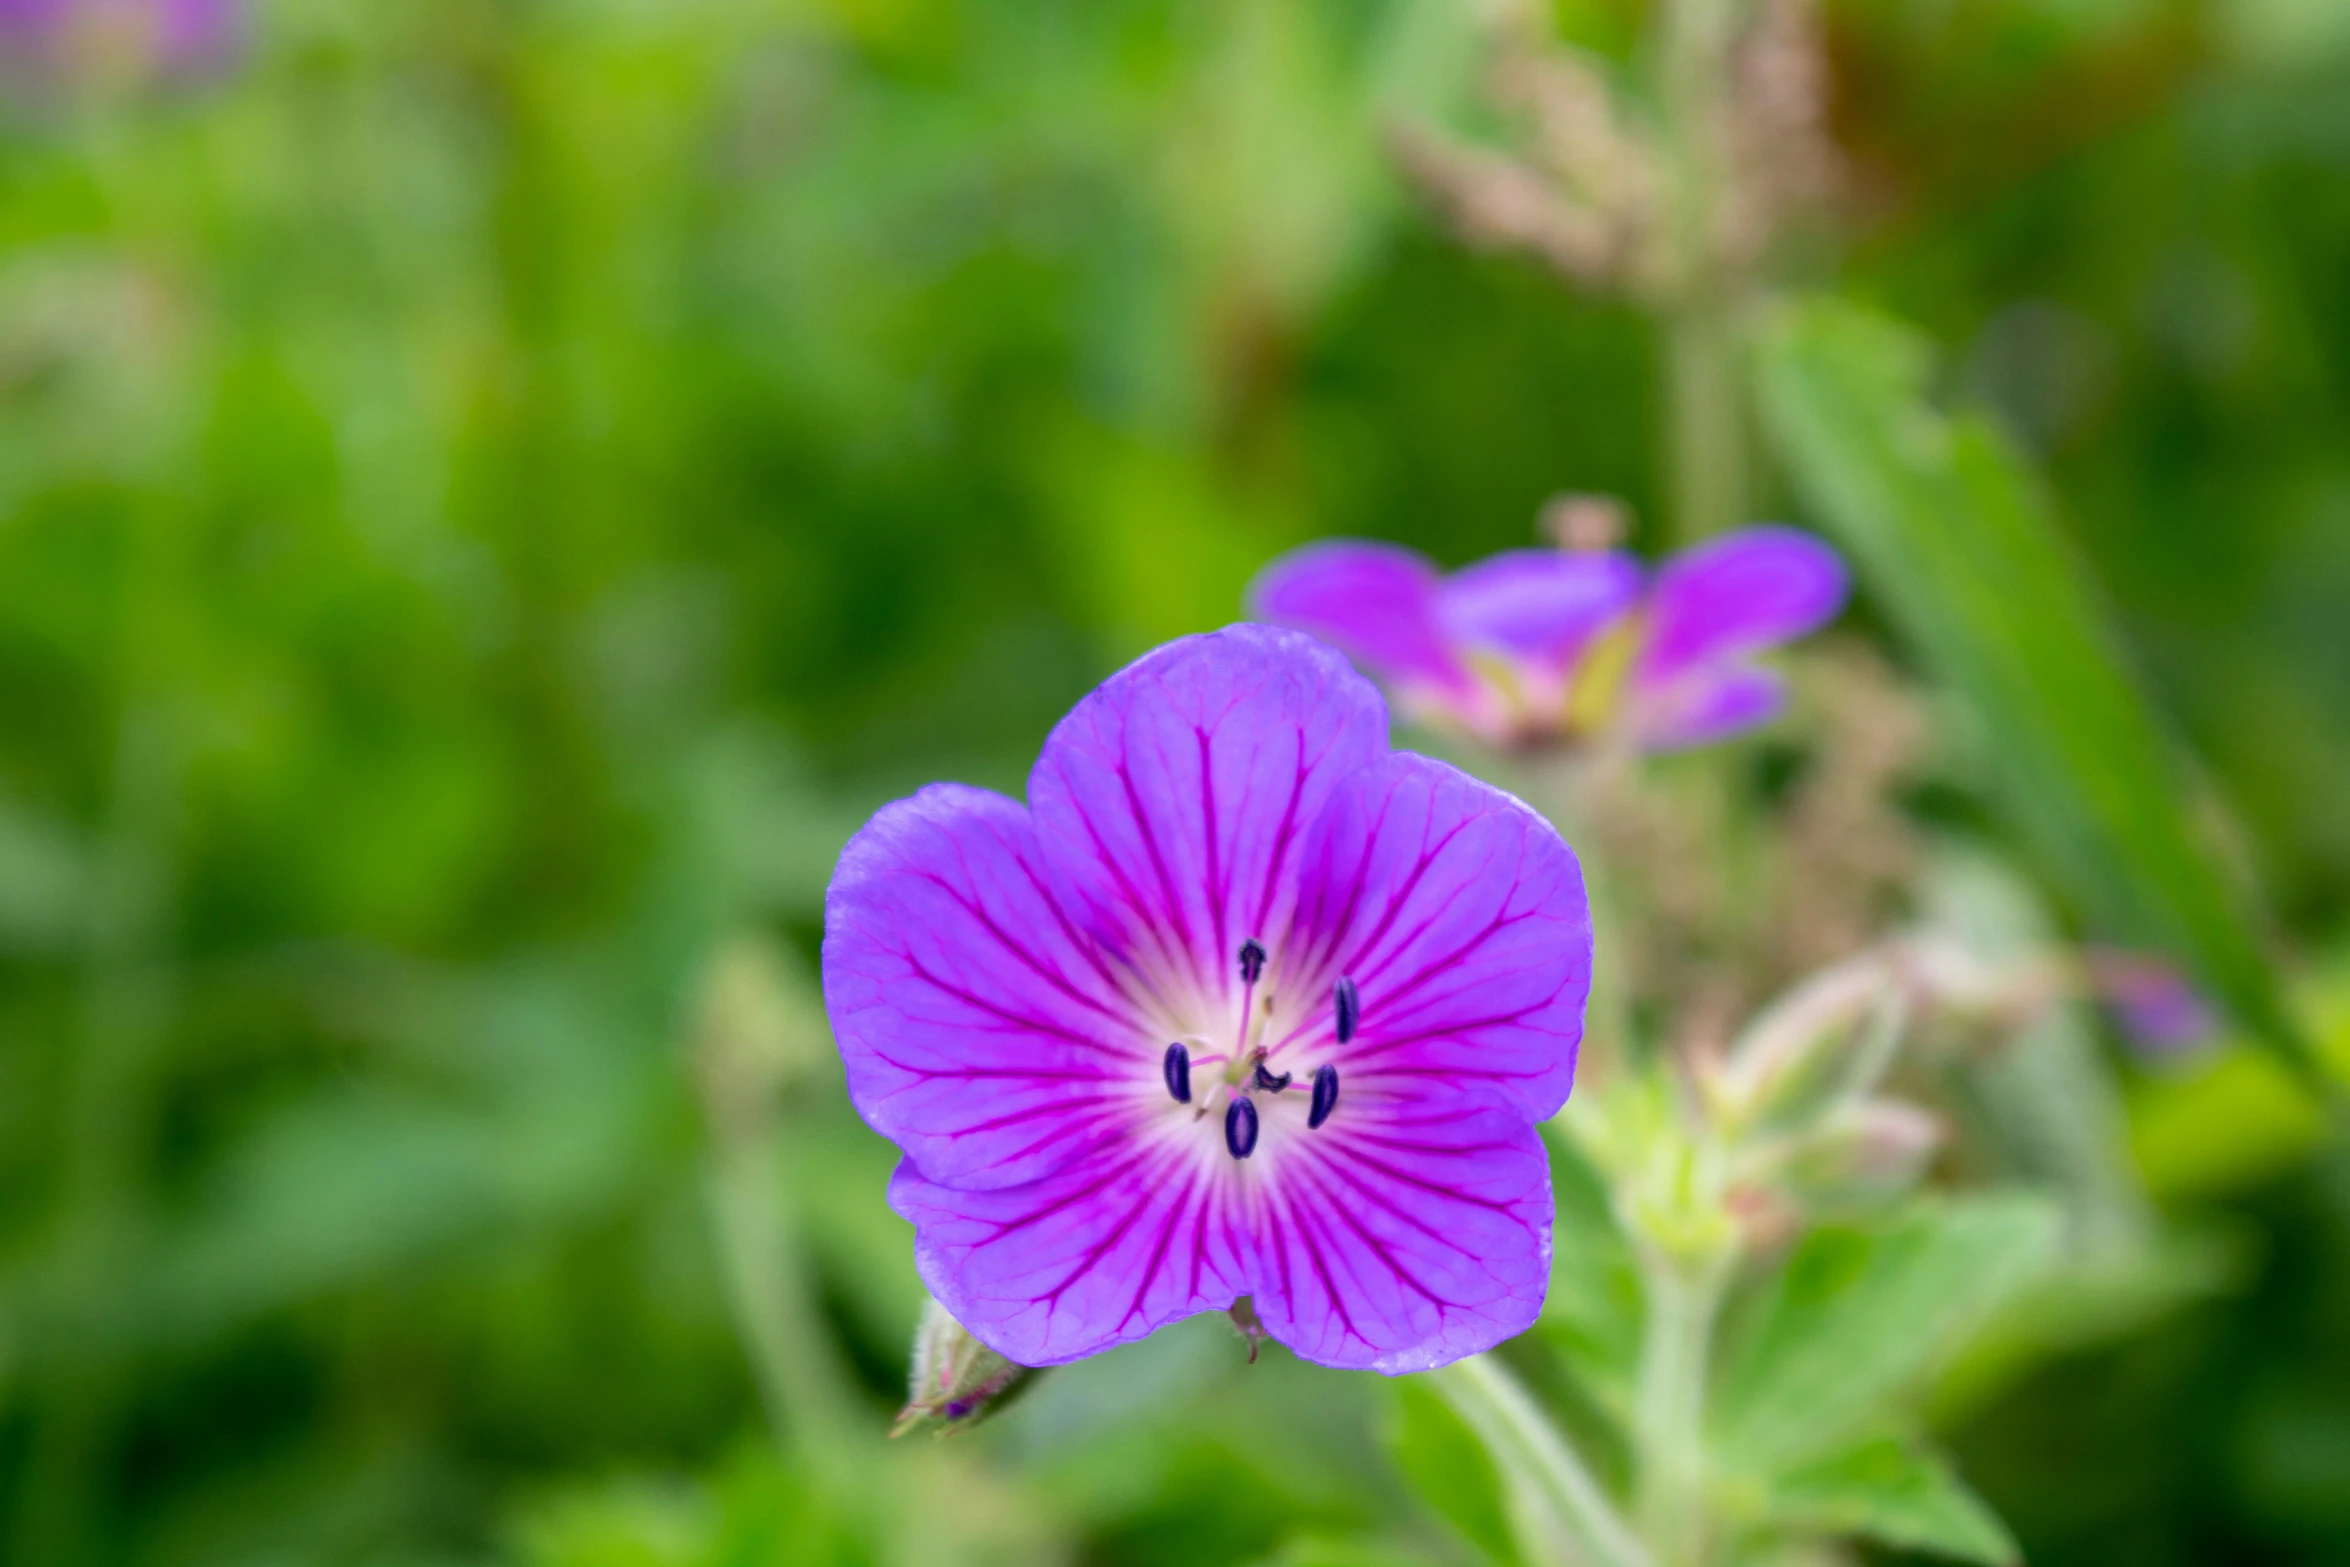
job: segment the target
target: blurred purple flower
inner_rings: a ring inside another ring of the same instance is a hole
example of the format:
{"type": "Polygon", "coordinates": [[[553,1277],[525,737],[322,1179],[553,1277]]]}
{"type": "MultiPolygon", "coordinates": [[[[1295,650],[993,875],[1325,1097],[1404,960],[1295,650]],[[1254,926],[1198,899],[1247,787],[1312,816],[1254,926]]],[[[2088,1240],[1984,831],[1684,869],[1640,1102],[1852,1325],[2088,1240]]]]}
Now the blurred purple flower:
{"type": "Polygon", "coordinates": [[[1252,615],[1327,637],[1384,680],[1404,710],[1499,746],[1586,740],[1617,729],[1642,750],[1666,750],[1708,743],[1768,720],[1784,702],[1784,681],[1754,657],[1831,621],[1845,601],[1847,576],[1835,552],[1808,534],[1760,525],[1725,535],[1671,557],[1644,587],[1641,565],[1625,552],[1511,551],[1442,577],[1423,556],[1396,546],[1347,539],[1306,546],[1268,565],[1249,591],[1252,615]]]}
{"type": "Polygon", "coordinates": [[[2084,953],[2082,961],[2093,993],[2106,1005],[2129,1040],[2151,1054],[2168,1057],[2187,1053],[2213,1040],[2220,1027],[2215,1009],[2185,974],[2168,961],[2142,953],[2112,948],[2095,948],[2084,953]]]}
{"type": "Polygon", "coordinates": [[[0,62],[18,72],[43,77],[99,75],[140,78],[185,75],[219,67],[234,57],[241,42],[243,15],[240,0],[0,0],[0,62]]]}
{"type": "Polygon", "coordinates": [[[938,1301],[992,1349],[1028,1366],[1068,1362],[1250,1296],[1264,1330],[1310,1361],[1396,1373],[1429,1368],[1490,1347],[1534,1322],[1547,1286],[1552,1208],[1546,1156],[1533,1124],[1557,1112],[1570,1090],[1589,980],[1591,939],[1579,865],[1554,830],[1518,801],[1437,761],[1389,750],[1382,698],[1336,652],[1296,632],[1245,625],[1167,645],[1109,679],[1054,729],[1030,778],[1028,807],[978,788],[937,784],[880,811],[844,851],[827,898],[824,991],[856,1108],[903,1152],[890,1203],[916,1226],[916,1266],[938,1301]]]}

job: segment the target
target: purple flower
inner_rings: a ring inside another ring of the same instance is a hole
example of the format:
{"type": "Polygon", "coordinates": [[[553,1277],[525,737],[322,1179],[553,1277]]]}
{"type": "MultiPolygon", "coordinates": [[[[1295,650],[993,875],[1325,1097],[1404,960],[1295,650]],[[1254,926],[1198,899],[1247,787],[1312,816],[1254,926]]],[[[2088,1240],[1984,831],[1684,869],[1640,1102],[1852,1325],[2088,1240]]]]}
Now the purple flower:
{"type": "Polygon", "coordinates": [[[1720,739],[1773,717],[1785,697],[1782,677],[1755,662],[1757,653],[1821,627],[1839,612],[1847,592],[1846,572],[1830,547],[1790,528],[1758,526],[1725,535],[1673,556],[1645,586],[1638,561],[1623,552],[1511,551],[1442,577],[1421,555],[1392,545],[1346,540],[1306,546],[1270,564],[1250,589],[1251,612],[1259,619],[1299,627],[1334,642],[1382,678],[1407,712],[1502,746],[1589,739],[1616,728],[1642,750],[1675,749],[1720,739]]]}
{"type": "Polygon", "coordinates": [[[103,74],[138,77],[184,75],[220,66],[237,51],[242,31],[241,7],[233,0],[0,0],[0,63],[43,76],[103,74]]]}
{"type": "Polygon", "coordinates": [[[1547,1284],[1552,1209],[1546,1155],[1533,1123],[1557,1113],[1571,1086],[1590,972],[1590,934],[1579,864],[1551,827],[1511,797],[1434,760],[1389,750],[1382,698],[1333,650],[1294,632],[1246,625],[1166,645],[1105,682],[1054,729],[1029,780],[1029,806],[972,787],[936,784],[879,812],[845,850],[828,895],[823,984],[854,1104],[903,1154],[889,1200],[916,1227],[916,1266],[936,1298],[989,1347],[1029,1366],[1071,1361],[1249,1296],[1265,1330],[1308,1360],[1394,1373],[1429,1368],[1494,1345],[1534,1322],[1547,1284]]]}
{"type": "Polygon", "coordinates": [[[2091,990],[2105,1003],[2129,1041],[2154,1056],[2179,1056],[2210,1042],[2219,1030],[2219,1020],[2207,999],[2179,969],[2161,958],[2117,948],[2092,948],[2082,955],[2091,990]]]}

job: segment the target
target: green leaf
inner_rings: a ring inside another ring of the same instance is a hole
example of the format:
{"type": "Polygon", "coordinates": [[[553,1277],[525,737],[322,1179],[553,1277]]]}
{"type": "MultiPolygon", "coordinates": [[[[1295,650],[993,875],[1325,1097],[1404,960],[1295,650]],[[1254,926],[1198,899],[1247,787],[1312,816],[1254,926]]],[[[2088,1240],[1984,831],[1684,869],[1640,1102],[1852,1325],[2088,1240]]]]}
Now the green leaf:
{"type": "Polygon", "coordinates": [[[1619,1416],[1628,1401],[1643,1333],[1642,1285],[1631,1244],[1619,1225],[1603,1178],[1580,1148],[1554,1124],[1544,1130],[1550,1152],[1556,1210],[1550,1287],[1543,1309],[1544,1327],[1578,1374],[1619,1416]]]}
{"type": "Polygon", "coordinates": [[[1971,704],[1989,743],[1983,748],[2006,811],[2098,933],[2185,960],[2245,1026],[2314,1076],[2313,1054],[2283,1004],[2248,908],[2194,829],[2180,761],[2133,680],[2089,581],[2057,529],[2033,473],[1984,419],[1945,416],[1926,402],[1930,347],[1906,326],[1849,304],[1821,299],[1781,308],[1758,335],[1759,402],[1778,454],[1806,506],[1851,552],[1873,595],[1934,671],[1971,704]]]}
{"type": "Polygon", "coordinates": [[[1731,1467],[1771,1474],[1846,1437],[1856,1426],[1879,1419],[1888,1400],[1905,1390],[2018,1286],[2036,1274],[2052,1253],[2060,1222],[2054,1206],[2036,1197],[2006,1196],[1917,1203],[1889,1222],[1867,1228],[1823,1227],[1806,1236],[1761,1303],[1743,1343],[1728,1361],[1717,1410],[1719,1449],[1731,1467]]]}
{"type": "Polygon", "coordinates": [[[1936,1457],[1892,1439],[1869,1440],[1783,1476],[1768,1488],[1765,1505],[1771,1522],[1783,1527],[1837,1535],[1863,1535],[1886,1544],[1998,1567],[2021,1560],[2017,1545],[1999,1518],[1936,1457]]]}
{"type": "Polygon", "coordinates": [[[2256,1227],[2204,1220],[2168,1226],[2133,1248],[2083,1256],[2069,1240],[2064,1264],[2035,1278],[2004,1301],[1936,1378],[1929,1412],[1938,1425],[1963,1419],[2048,1361],[2131,1335],[2183,1306],[2241,1289],[2252,1275],[2262,1246],[2256,1227]]]}
{"type": "Polygon", "coordinates": [[[1422,1378],[1403,1378],[1394,1383],[1398,1414],[1389,1434],[1391,1451],[1398,1465],[1432,1507],[1489,1558],[1500,1563],[1517,1563],[1500,1473],[1475,1433],[1422,1378]]]}
{"type": "Polygon", "coordinates": [[[1279,1552],[1258,1562],[1254,1567],[1442,1567],[1451,1560],[1377,1539],[1330,1539],[1308,1536],[1286,1542],[1279,1552]]]}

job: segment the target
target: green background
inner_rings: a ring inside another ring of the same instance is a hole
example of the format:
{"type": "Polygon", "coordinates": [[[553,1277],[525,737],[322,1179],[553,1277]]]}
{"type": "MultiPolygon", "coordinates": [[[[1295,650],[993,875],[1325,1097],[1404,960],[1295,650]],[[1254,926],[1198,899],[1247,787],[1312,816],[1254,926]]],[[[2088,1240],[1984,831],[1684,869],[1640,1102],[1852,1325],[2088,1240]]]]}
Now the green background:
{"type": "MultiPolygon", "coordinates": [[[[1496,1534],[1445,1457],[1393,1445],[1389,1390],[1269,1355],[1250,1371],[1210,1322],[1056,1377],[989,1435],[895,1460],[864,1490],[772,1458],[714,1246],[688,1039],[711,953],[756,937],[803,1019],[830,856],[872,806],[938,776],[1017,789],[1044,731],[1095,680],[1156,640],[1229,621],[1256,566],[1311,536],[1377,534],[1456,563],[1529,540],[1537,507],[1560,489],[1619,492],[1661,549],[1656,325],[1447,235],[1381,158],[1382,126],[1457,88],[1465,35],[1444,0],[280,0],[255,7],[235,66],[177,82],[7,74],[0,128],[0,1556],[30,1564],[864,1561],[884,1515],[937,1519],[934,1559],[1172,1563],[1456,1562],[1496,1534]]],[[[2324,1031],[2350,900],[2350,15],[2329,0],[1840,0],[1828,9],[1846,199],[1798,242],[1784,278],[1909,320],[1939,346],[1929,390],[1998,421],[2032,462],[2165,719],[2194,753],[2226,856],[2263,891],[2294,986],[2324,1031]]],[[[2350,1160],[2280,1083],[2235,1057],[2186,1077],[2132,1068],[2136,1143],[2157,1196],[2244,1238],[2241,1280],[1949,1413],[1958,1462],[2039,1563],[2337,1561],[2350,1546],[2350,1160]]],[[[897,1402],[919,1290],[879,1189],[892,1159],[818,1070],[790,1099],[782,1185],[814,1260],[822,1331],[875,1429],[897,1402]]],[[[1636,0],[1565,0],[1561,29],[1638,76],[1636,0]]],[[[1765,476],[1771,511],[1808,521],[1796,487],[1765,476]]]]}

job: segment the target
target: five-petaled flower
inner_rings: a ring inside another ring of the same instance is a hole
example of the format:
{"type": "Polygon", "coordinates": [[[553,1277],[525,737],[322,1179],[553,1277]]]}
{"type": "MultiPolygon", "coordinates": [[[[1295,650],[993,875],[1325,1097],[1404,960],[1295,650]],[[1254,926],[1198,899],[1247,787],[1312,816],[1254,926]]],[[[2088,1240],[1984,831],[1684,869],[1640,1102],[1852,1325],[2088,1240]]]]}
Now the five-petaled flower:
{"type": "Polygon", "coordinates": [[[1590,931],[1579,863],[1552,827],[1515,799],[1432,759],[1390,751],[1383,699],[1336,651],[1293,631],[1242,625],[1167,645],[1109,679],[1054,729],[1030,778],[1027,806],[973,787],[937,784],[880,811],[845,850],[827,899],[823,987],[856,1108],[903,1152],[889,1200],[916,1228],[916,1266],[934,1295],[981,1340],[1022,1364],[1065,1363],[1249,1296],[1264,1330],[1308,1360],[1395,1373],[1428,1368],[1489,1347],[1533,1323],[1548,1285],[1552,1207],[1546,1154],[1534,1124],[1558,1112],[1571,1086],[1590,973],[1590,931]]]}
{"type": "Polygon", "coordinates": [[[1613,735],[1642,750],[1665,750],[1707,743],[1769,720],[1785,699],[1782,677],[1754,661],[1759,652],[1819,628],[1838,613],[1846,596],[1846,574],[1834,550],[1808,535],[1783,527],[1757,525],[1710,540],[1667,560],[1649,583],[1635,558],[1618,551],[1511,550],[1444,577],[1423,557],[1399,546],[1343,539],[1305,546],[1267,566],[1250,591],[1251,612],[1261,620],[1302,628],[1337,644],[1385,681],[1406,713],[1501,746],[1530,746],[1613,735]]]}

